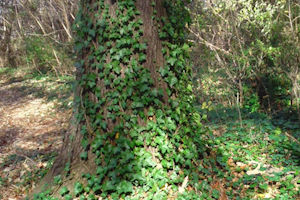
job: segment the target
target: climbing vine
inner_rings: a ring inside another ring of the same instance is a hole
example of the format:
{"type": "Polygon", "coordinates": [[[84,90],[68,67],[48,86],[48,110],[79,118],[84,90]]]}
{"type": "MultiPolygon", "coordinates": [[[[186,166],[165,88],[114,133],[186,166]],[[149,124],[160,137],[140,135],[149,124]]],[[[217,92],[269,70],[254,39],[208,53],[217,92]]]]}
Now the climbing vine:
{"type": "MultiPolygon", "coordinates": [[[[97,167],[95,172],[82,174],[82,179],[74,184],[74,188],[61,187],[59,193],[63,199],[72,199],[77,196],[81,199],[96,199],[100,196],[105,199],[166,199],[175,198],[194,199],[198,190],[192,190],[187,193],[181,191],[182,184],[189,176],[190,182],[196,188],[198,184],[198,169],[197,162],[201,157],[203,146],[200,136],[203,131],[200,123],[201,117],[193,109],[193,100],[191,80],[191,69],[187,62],[189,51],[189,45],[186,41],[185,27],[190,21],[188,13],[184,6],[183,1],[175,0],[165,0],[163,6],[167,13],[166,17],[159,17],[156,2],[152,1],[153,13],[152,20],[157,27],[159,38],[162,43],[162,54],[165,61],[162,66],[157,66],[158,81],[163,84],[157,84],[148,68],[146,67],[148,42],[144,37],[142,14],[137,8],[134,0],[118,1],[114,2],[113,15],[109,4],[102,0],[91,3],[82,2],[74,25],[77,35],[75,43],[75,50],[78,62],[74,65],[81,74],[78,80],[78,85],[81,89],[80,94],[75,100],[78,110],[75,117],[81,126],[81,133],[83,137],[81,142],[83,150],[79,157],[83,162],[92,157],[97,167]]],[[[54,199],[49,191],[35,195],[35,199],[54,199]]],[[[62,184],[61,177],[55,177],[54,183],[62,184]]]]}

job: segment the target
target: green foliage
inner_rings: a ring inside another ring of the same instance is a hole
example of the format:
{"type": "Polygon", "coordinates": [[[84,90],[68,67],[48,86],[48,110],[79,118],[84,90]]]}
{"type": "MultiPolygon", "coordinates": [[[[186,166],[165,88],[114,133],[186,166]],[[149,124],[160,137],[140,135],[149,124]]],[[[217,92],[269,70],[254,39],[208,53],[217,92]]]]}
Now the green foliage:
{"type": "Polygon", "coordinates": [[[33,66],[33,69],[38,71],[39,73],[44,74],[48,72],[55,72],[57,76],[59,74],[63,74],[70,71],[71,65],[72,65],[70,60],[71,56],[68,53],[68,48],[55,44],[50,40],[46,37],[38,36],[31,36],[25,38],[24,43],[24,47],[25,55],[24,57],[28,66],[33,66]]]}
{"type": "Polygon", "coordinates": [[[14,72],[15,74],[16,69],[9,67],[1,67],[0,70],[0,75],[6,77],[4,76],[9,76],[13,74],[14,72]]]}
{"type": "Polygon", "coordinates": [[[34,200],[58,200],[58,198],[56,198],[50,197],[52,191],[51,190],[47,190],[38,194],[35,194],[34,196],[34,200]]]}
{"type": "Polygon", "coordinates": [[[250,113],[245,109],[243,113],[243,128],[241,128],[238,120],[238,114],[233,108],[232,110],[223,108],[223,110],[219,109],[218,113],[222,120],[215,120],[215,110],[208,113],[208,118],[213,120],[208,125],[212,131],[208,139],[210,148],[216,153],[216,163],[223,168],[216,170],[217,176],[226,179],[225,189],[229,199],[234,199],[238,198],[247,199],[261,198],[288,199],[297,199],[298,192],[293,183],[296,181],[300,170],[298,161],[300,155],[293,147],[294,145],[298,146],[297,142],[292,140],[286,135],[287,131],[273,125],[272,120],[266,115],[254,112],[250,113]],[[269,190],[277,191],[270,196],[269,190]],[[243,197],[241,197],[239,191],[244,191],[243,197]]]}
{"type": "Polygon", "coordinates": [[[68,188],[65,186],[61,188],[59,192],[61,196],[64,196],[68,194],[69,192],[68,188]]]}
{"type": "Polygon", "coordinates": [[[247,87],[244,87],[243,89],[244,95],[245,93],[244,98],[245,96],[243,107],[247,109],[248,110],[250,111],[248,112],[258,112],[260,108],[260,103],[259,96],[255,93],[254,93],[252,89],[247,87]]]}
{"type": "Polygon", "coordinates": [[[61,184],[62,182],[61,175],[57,175],[59,176],[55,176],[53,181],[55,185],[56,184],[61,184]]]}
{"type": "Polygon", "coordinates": [[[200,44],[196,46],[194,54],[195,65],[195,85],[198,87],[197,92],[205,98],[215,102],[230,105],[237,103],[237,92],[240,98],[240,103],[251,110],[263,109],[270,111],[289,107],[292,100],[294,108],[299,107],[299,75],[299,67],[298,62],[294,59],[299,57],[299,32],[296,18],[298,18],[300,13],[299,4],[293,1],[254,1],[250,0],[240,1],[222,1],[212,1],[213,6],[209,3],[205,3],[202,1],[195,1],[191,11],[195,20],[192,29],[196,40],[200,44]],[[252,92],[243,93],[245,87],[252,92]],[[202,56],[200,61],[198,58],[200,53],[202,56]]]}
{"type": "Polygon", "coordinates": [[[27,38],[25,41],[25,45],[27,56],[27,63],[33,64],[36,63],[36,65],[40,68],[38,69],[44,73],[50,70],[51,70],[51,65],[54,64],[50,62],[53,61],[55,59],[48,42],[43,38],[41,37],[30,37],[32,38],[27,38]]]}

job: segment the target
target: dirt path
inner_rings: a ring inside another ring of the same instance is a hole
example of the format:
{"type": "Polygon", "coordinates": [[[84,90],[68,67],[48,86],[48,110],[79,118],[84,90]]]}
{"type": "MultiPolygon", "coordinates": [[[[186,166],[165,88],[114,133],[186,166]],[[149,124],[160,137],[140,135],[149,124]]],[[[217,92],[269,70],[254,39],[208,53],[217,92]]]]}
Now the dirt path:
{"type": "Polygon", "coordinates": [[[42,84],[36,83],[31,80],[24,80],[16,78],[10,80],[0,80],[0,199],[21,199],[26,191],[30,190],[29,186],[34,188],[35,177],[39,177],[39,173],[45,172],[47,164],[53,153],[57,152],[61,145],[62,141],[62,137],[66,130],[68,120],[70,115],[70,111],[58,111],[55,107],[55,102],[47,100],[47,96],[42,94],[50,94],[41,92],[47,85],[43,87],[35,87],[42,84]]]}

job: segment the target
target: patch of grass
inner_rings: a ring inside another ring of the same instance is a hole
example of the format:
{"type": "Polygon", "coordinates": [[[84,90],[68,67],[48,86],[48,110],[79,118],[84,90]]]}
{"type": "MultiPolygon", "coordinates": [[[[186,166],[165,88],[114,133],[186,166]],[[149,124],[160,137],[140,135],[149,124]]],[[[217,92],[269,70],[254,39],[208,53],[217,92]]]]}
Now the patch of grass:
{"type": "Polygon", "coordinates": [[[1,68],[0,66],[0,76],[3,76],[8,77],[13,76],[14,73],[17,69],[16,68],[6,67],[1,68]]]}

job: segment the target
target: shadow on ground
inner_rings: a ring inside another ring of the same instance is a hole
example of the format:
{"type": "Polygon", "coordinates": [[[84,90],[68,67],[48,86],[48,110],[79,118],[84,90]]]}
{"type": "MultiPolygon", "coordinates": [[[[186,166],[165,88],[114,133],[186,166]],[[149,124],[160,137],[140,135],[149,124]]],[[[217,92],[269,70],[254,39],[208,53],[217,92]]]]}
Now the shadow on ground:
{"type": "Polygon", "coordinates": [[[4,76],[0,71],[0,169],[0,199],[14,199],[23,198],[26,191],[30,190],[35,181],[39,180],[46,172],[62,144],[62,139],[67,129],[71,111],[70,109],[72,100],[71,92],[72,78],[64,79],[53,78],[46,76],[25,75],[20,77],[9,71],[10,75],[4,76]]]}

